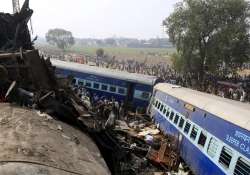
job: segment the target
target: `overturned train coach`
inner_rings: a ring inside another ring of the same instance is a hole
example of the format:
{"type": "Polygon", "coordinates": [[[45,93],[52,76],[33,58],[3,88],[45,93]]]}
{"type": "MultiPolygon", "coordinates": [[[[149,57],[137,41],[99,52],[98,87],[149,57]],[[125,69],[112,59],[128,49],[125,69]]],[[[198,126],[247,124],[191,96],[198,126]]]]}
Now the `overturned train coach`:
{"type": "Polygon", "coordinates": [[[181,156],[195,174],[200,175],[219,175],[223,174],[234,175],[250,175],[250,105],[235,101],[204,93],[185,88],[164,83],[160,83],[155,86],[149,108],[150,115],[154,120],[155,122],[166,135],[170,135],[175,137],[179,144],[179,151],[181,156]]]}
{"type": "Polygon", "coordinates": [[[74,76],[73,84],[77,86],[82,86],[89,90],[92,96],[96,95],[99,97],[104,97],[108,99],[114,98],[116,101],[123,102],[134,108],[142,108],[146,109],[149,103],[152,93],[154,85],[159,81],[156,76],[151,76],[140,74],[132,73],[104,68],[76,63],[57,60],[51,60],[52,64],[56,67],[56,72],[58,75],[69,76],[74,76]]]}

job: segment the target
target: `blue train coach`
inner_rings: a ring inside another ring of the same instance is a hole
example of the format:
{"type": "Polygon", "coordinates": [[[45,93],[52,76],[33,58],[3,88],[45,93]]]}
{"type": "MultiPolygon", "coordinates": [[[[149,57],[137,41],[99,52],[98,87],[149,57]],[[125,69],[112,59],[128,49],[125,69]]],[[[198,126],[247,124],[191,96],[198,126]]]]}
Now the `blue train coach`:
{"type": "Polygon", "coordinates": [[[125,104],[129,104],[129,106],[133,106],[134,109],[138,107],[142,108],[146,108],[148,106],[151,95],[152,95],[153,87],[158,81],[157,77],[139,74],[131,73],[115,70],[103,68],[70,62],[68,62],[57,60],[51,60],[52,64],[56,67],[56,73],[66,76],[72,75],[74,78],[73,84],[77,86],[83,86],[88,89],[93,96],[95,94],[100,97],[105,97],[110,100],[112,97],[116,100],[120,102],[124,102],[125,104]]]}
{"type": "Polygon", "coordinates": [[[234,175],[250,175],[250,105],[243,103],[200,92],[185,88],[164,83],[160,83],[155,86],[149,108],[150,113],[160,128],[165,134],[174,136],[179,143],[180,155],[190,167],[194,174],[201,175],[219,175],[223,174],[234,175]]]}

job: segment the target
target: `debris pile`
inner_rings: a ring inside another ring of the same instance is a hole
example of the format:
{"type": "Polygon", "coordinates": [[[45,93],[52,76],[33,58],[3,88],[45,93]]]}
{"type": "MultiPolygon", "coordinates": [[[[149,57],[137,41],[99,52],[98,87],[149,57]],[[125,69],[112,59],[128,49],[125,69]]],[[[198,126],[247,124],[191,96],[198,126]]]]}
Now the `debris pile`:
{"type": "Polygon", "coordinates": [[[16,103],[22,106],[26,106],[38,109],[51,115],[58,117],[63,120],[72,123],[76,123],[77,117],[82,114],[87,113],[86,109],[79,99],[75,95],[68,85],[57,80],[55,76],[55,69],[51,64],[49,59],[45,60],[41,55],[40,57],[38,50],[33,49],[33,44],[31,41],[27,24],[33,12],[29,7],[29,1],[26,0],[20,12],[13,15],[7,14],[0,14],[0,65],[0,102],[9,102],[16,103]]]}
{"type": "MultiPolygon", "coordinates": [[[[91,124],[88,131],[96,141],[107,163],[113,174],[132,175],[143,175],[145,174],[152,175],[156,173],[165,174],[172,172],[178,173],[181,160],[178,153],[179,153],[178,141],[174,138],[170,136],[164,136],[156,127],[148,116],[130,112],[125,116],[120,116],[119,120],[115,117],[114,125],[107,128],[105,126],[106,120],[110,120],[108,116],[106,119],[103,115],[101,119],[98,115],[91,116],[88,120],[82,118],[81,122],[85,125],[91,124]]],[[[183,170],[183,174],[185,174],[183,170]]]]}
{"type": "Polygon", "coordinates": [[[19,13],[12,14],[0,13],[0,53],[7,52],[14,52],[19,50],[20,49],[29,50],[33,49],[32,42],[30,37],[29,30],[27,24],[31,17],[34,11],[29,8],[29,0],[25,0],[24,4],[19,13]]]}

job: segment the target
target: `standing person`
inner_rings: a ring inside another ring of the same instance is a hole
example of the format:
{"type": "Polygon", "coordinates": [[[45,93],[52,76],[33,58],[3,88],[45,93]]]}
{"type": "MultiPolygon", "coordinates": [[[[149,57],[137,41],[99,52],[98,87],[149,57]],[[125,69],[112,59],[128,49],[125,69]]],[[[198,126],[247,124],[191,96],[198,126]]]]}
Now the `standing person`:
{"type": "Polygon", "coordinates": [[[246,91],[242,88],[241,89],[241,95],[240,100],[241,102],[245,102],[245,100],[247,95],[246,91]]]}
{"type": "Polygon", "coordinates": [[[230,87],[229,90],[229,98],[232,99],[233,99],[233,91],[234,91],[232,87],[230,87]]]}
{"type": "Polygon", "coordinates": [[[121,104],[119,108],[119,115],[120,119],[122,116],[123,118],[125,114],[125,110],[124,112],[125,109],[124,106],[124,102],[121,102],[121,104]]]}
{"type": "Polygon", "coordinates": [[[233,95],[233,100],[237,100],[238,99],[238,95],[237,90],[234,90],[233,95]]]}
{"type": "Polygon", "coordinates": [[[119,110],[120,106],[118,101],[115,101],[114,104],[114,110],[115,114],[117,117],[118,120],[120,116],[119,115],[119,110]]]}

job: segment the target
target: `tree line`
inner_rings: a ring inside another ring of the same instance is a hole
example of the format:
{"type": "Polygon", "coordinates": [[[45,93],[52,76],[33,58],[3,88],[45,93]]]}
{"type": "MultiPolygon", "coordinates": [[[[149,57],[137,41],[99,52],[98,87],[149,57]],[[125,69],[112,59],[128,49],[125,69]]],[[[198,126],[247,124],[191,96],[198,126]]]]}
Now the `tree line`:
{"type": "Polygon", "coordinates": [[[195,76],[198,81],[202,82],[206,74],[211,74],[226,75],[235,73],[240,68],[243,63],[250,61],[249,57],[250,49],[249,35],[250,19],[250,7],[249,2],[242,0],[183,0],[183,2],[177,3],[173,13],[163,21],[163,25],[167,28],[167,33],[169,36],[171,42],[176,46],[177,52],[174,54],[172,59],[174,68],[179,72],[183,74],[191,74],[195,76]]]}

